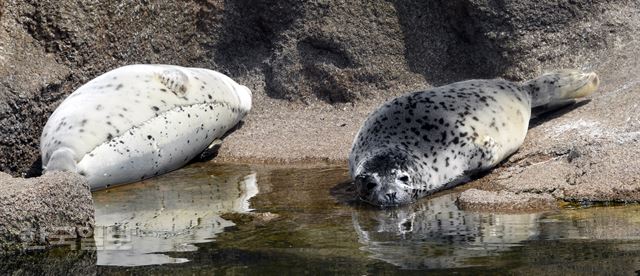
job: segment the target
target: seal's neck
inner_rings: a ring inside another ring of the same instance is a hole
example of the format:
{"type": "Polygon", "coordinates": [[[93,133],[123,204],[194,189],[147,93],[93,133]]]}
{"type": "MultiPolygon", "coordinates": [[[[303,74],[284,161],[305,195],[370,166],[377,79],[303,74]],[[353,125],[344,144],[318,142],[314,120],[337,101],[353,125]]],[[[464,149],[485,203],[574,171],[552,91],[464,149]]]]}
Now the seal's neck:
{"type": "Polygon", "coordinates": [[[548,73],[527,82],[523,84],[523,88],[527,91],[531,98],[531,108],[544,105],[587,96],[594,92],[597,88],[599,83],[598,76],[594,73],[586,73],[576,70],[567,70],[559,72],[548,73]]]}

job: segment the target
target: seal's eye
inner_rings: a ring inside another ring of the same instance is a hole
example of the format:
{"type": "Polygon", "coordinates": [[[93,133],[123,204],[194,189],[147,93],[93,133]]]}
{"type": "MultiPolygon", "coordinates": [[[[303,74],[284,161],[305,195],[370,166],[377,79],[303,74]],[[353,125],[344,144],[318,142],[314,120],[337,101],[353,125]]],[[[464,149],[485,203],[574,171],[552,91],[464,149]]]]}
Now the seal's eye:
{"type": "Polygon", "coordinates": [[[406,175],[404,175],[398,178],[398,179],[403,182],[407,182],[409,181],[409,177],[406,175]]]}
{"type": "Polygon", "coordinates": [[[371,189],[375,188],[377,184],[374,182],[369,182],[367,185],[367,189],[371,190],[371,189]]]}

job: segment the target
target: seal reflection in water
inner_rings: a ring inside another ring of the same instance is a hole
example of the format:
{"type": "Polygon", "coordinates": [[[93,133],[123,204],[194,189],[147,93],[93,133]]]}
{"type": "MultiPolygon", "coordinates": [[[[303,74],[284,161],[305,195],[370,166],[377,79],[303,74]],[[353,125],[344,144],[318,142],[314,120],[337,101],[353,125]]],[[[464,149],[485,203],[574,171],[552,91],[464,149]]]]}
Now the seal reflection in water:
{"type": "Polygon", "coordinates": [[[210,241],[224,231],[225,227],[232,227],[234,223],[221,217],[224,213],[243,213],[252,211],[249,200],[259,193],[256,173],[247,166],[231,166],[222,164],[217,166],[192,166],[134,185],[129,185],[94,193],[96,216],[95,240],[98,248],[98,265],[117,265],[121,266],[144,265],[183,262],[188,260],[176,258],[161,253],[166,252],[198,250],[195,244],[210,241]]]}
{"type": "Polygon", "coordinates": [[[411,205],[383,210],[374,210],[366,208],[353,211],[352,219],[359,243],[363,245],[362,249],[372,254],[372,258],[381,260],[406,269],[451,268],[468,266],[469,261],[474,258],[489,256],[506,251],[522,242],[535,237],[539,234],[537,222],[541,214],[486,214],[459,210],[455,202],[457,196],[452,193],[411,205]]]}
{"type": "Polygon", "coordinates": [[[500,79],[488,80],[470,80],[408,94],[394,99],[384,104],[369,116],[355,137],[349,158],[350,173],[361,199],[374,205],[387,206],[406,204],[442,189],[448,188],[468,180],[470,176],[493,167],[513,153],[522,145],[527,131],[532,108],[566,102],[566,100],[588,96],[597,89],[599,81],[596,74],[569,70],[544,75],[521,84],[500,79]]]}
{"type": "Polygon", "coordinates": [[[607,274],[614,265],[629,265],[628,261],[635,258],[623,259],[619,262],[609,261],[623,254],[637,253],[640,224],[640,206],[634,205],[565,209],[555,212],[511,214],[489,213],[460,210],[456,204],[457,194],[451,193],[408,205],[380,210],[372,208],[355,208],[352,213],[352,222],[362,250],[369,253],[371,257],[406,269],[432,269],[477,266],[494,267],[552,267],[556,265],[581,268],[585,261],[594,262],[603,267],[592,270],[607,274]]]}
{"type": "Polygon", "coordinates": [[[182,167],[237,124],[251,109],[251,91],[219,72],[200,68],[189,68],[167,65],[131,65],[118,68],[101,75],[82,86],[65,99],[49,118],[43,130],[40,145],[44,172],[56,170],[73,171],[85,176],[93,190],[138,181],[165,173],[182,167]]]}

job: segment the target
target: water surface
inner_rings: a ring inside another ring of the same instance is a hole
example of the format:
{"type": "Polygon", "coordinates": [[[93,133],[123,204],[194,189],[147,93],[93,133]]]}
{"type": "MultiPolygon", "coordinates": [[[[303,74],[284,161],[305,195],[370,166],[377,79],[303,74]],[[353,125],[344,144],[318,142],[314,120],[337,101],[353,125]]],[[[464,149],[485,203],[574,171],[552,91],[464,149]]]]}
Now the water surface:
{"type": "Polygon", "coordinates": [[[348,172],[343,167],[317,167],[299,168],[201,163],[149,180],[94,193],[97,226],[94,242],[96,250],[70,250],[58,249],[2,259],[1,272],[51,273],[56,272],[147,273],[172,274],[178,273],[201,274],[218,273],[241,274],[314,274],[325,273],[358,275],[401,272],[420,274],[425,272],[446,273],[456,272],[474,274],[480,272],[567,274],[601,273],[628,274],[640,269],[640,206],[634,205],[567,209],[544,213],[510,214],[471,212],[460,210],[455,203],[456,193],[444,193],[401,208],[381,209],[343,202],[349,196],[348,185],[338,185],[348,181],[348,172]]]}

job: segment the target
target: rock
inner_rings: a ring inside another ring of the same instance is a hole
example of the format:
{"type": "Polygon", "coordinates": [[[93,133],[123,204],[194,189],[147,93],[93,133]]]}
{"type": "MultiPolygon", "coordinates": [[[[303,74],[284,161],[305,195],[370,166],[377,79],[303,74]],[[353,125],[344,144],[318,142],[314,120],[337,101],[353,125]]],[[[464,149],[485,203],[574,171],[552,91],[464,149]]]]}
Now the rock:
{"type": "Polygon", "coordinates": [[[527,212],[536,211],[557,209],[557,200],[549,194],[540,194],[521,192],[523,193],[516,193],[508,191],[501,191],[497,192],[474,189],[470,189],[461,193],[456,202],[461,209],[470,211],[499,212],[527,212]]]}
{"type": "Polygon", "coordinates": [[[85,250],[65,251],[63,256],[59,250],[48,250],[46,251],[30,252],[29,254],[19,255],[0,255],[0,274],[5,275],[95,275],[98,273],[97,254],[96,250],[85,250]]]}
{"type": "MultiPolygon", "coordinates": [[[[289,116],[287,102],[273,101],[279,99],[325,104],[326,103],[357,102],[353,123],[339,131],[342,138],[331,139],[308,157],[342,159],[349,146],[329,146],[343,143],[350,144],[350,139],[369,110],[386,98],[412,89],[475,77],[524,79],[540,73],[543,69],[602,64],[604,54],[623,50],[620,45],[632,39],[638,26],[638,1],[512,1],[508,3],[465,0],[443,2],[421,1],[397,1],[368,3],[278,1],[196,1],[183,3],[142,1],[129,3],[43,0],[33,1],[20,0],[3,3],[0,21],[0,100],[0,170],[16,175],[27,174],[31,166],[36,169],[29,173],[37,176],[39,134],[48,116],[62,98],[90,79],[114,67],[134,63],[166,63],[213,68],[230,75],[256,91],[256,112],[264,111],[289,116]]],[[[330,130],[331,119],[290,132],[296,146],[292,146],[274,159],[304,159],[306,135],[318,129],[330,130]]],[[[321,107],[310,112],[332,116],[350,116],[354,110],[327,111],[321,107]]],[[[281,129],[286,124],[295,125],[296,118],[287,118],[273,127],[281,129]]],[[[232,150],[223,149],[220,156],[233,158],[232,150]]],[[[264,136],[252,135],[252,144],[256,144],[264,136]]],[[[253,146],[257,154],[272,149],[253,146]]],[[[241,143],[230,145],[232,149],[241,149],[241,143]]],[[[253,125],[264,127],[263,120],[253,125]]],[[[257,130],[251,127],[240,133],[257,130]]],[[[279,153],[266,152],[265,157],[279,153]]]]}
{"type": "Polygon", "coordinates": [[[535,122],[530,129],[524,144],[517,153],[512,156],[503,168],[496,169],[496,173],[505,176],[495,181],[502,189],[515,192],[530,191],[551,193],[559,199],[567,201],[604,201],[633,202],[640,201],[640,163],[636,157],[640,152],[640,115],[636,112],[640,98],[640,79],[636,72],[640,71],[639,59],[629,58],[627,51],[636,52],[640,50],[640,41],[631,41],[614,54],[603,57],[602,63],[597,70],[602,77],[602,86],[586,103],[550,116],[541,122],[535,122]]]}
{"type": "Polygon", "coordinates": [[[94,247],[93,242],[94,208],[87,181],[80,176],[72,173],[55,172],[36,178],[25,179],[19,178],[13,178],[8,174],[0,173],[0,188],[3,192],[0,196],[0,254],[7,252],[47,248],[58,245],[71,245],[76,247],[80,245],[94,247]]]}
{"type": "Polygon", "coordinates": [[[242,1],[130,2],[63,0],[1,1],[0,12],[0,170],[15,175],[39,175],[39,136],[46,119],[64,97],[95,76],[121,65],[136,63],[165,63],[213,68],[231,76],[254,90],[254,108],[243,126],[225,140],[215,160],[298,162],[318,161],[344,164],[353,138],[367,114],[386,99],[412,90],[470,78],[503,78],[522,80],[549,70],[578,67],[598,71],[603,87],[585,103],[533,123],[525,143],[519,152],[484,180],[497,179],[499,188],[518,193],[525,187],[566,200],[638,200],[640,162],[631,158],[637,147],[640,128],[637,105],[640,89],[637,33],[640,29],[640,2],[633,0],[607,1],[586,0],[502,1],[460,0],[450,1],[393,1],[350,3],[338,1],[242,1]]]}

